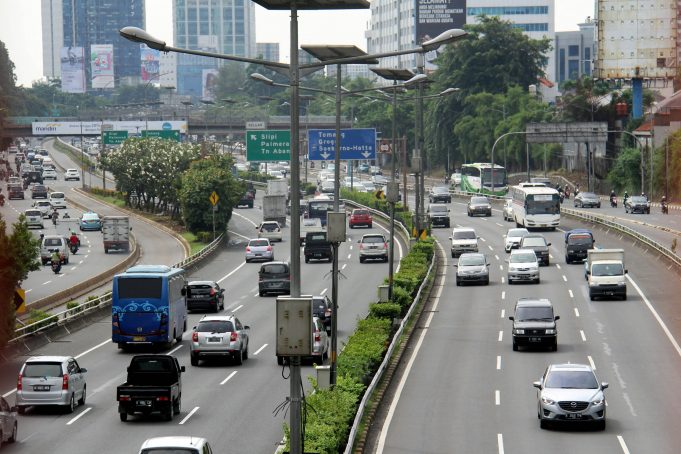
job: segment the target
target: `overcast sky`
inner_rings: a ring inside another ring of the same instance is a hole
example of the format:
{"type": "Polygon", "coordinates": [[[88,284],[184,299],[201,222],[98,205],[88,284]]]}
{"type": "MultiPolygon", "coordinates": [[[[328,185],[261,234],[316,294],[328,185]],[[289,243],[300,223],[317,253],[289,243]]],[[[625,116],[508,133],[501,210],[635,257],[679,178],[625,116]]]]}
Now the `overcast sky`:
{"type": "MultiPolygon", "coordinates": [[[[0,41],[4,42],[8,49],[10,58],[15,65],[15,72],[18,84],[30,87],[31,82],[42,77],[42,39],[40,5],[40,0],[0,0],[0,41]]],[[[366,51],[366,41],[364,35],[370,20],[370,10],[351,11],[299,12],[299,44],[354,44],[366,51]]],[[[289,37],[290,13],[285,11],[268,11],[256,5],[256,42],[279,42],[281,59],[287,61],[289,54],[289,37]]],[[[578,30],[577,24],[584,21],[587,16],[594,17],[594,0],[556,0],[556,31],[578,30]]],[[[172,0],[146,0],[147,30],[155,36],[172,44],[172,0]]]]}

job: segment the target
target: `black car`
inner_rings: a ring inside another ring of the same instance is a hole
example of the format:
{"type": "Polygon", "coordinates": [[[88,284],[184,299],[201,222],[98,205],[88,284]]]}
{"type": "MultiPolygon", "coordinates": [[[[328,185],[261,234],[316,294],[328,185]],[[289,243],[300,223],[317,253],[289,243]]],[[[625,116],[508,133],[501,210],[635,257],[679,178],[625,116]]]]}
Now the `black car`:
{"type": "Polygon", "coordinates": [[[468,216],[484,215],[488,217],[492,215],[492,207],[490,202],[488,198],[484,196],[472,196],[468,204],[467,208],[467,212],[468,216]]]}
{"type": "Polygon", "coordinates": [[[319,318],[328,333],[331,333],[332,313],[333,308],[331,300],[325,295],[321,295],[319,296],[313,296],[313,316],[319,318]]]}
{"type": "Polygon", "coordinates": [[[512,334],[512,346],[514,351],[518,350],[520,346],[548,346],[552,351],[557,351],[557,331],[556,322],[560,317],[555,315],[552,303],[547,299],[522,298],[517,301],[513,316],[509,316],[509,320],[513,321],[512,334]]]}
{"type": "Polygon", "coordinates": [[[446,203],[451,203],[451,195],[448,188],[444,186],[437,186],[432,188],[429,194],[429,199],[430,203],[439,203],[437,202],[446,203]]]}
{"type": "Polygon", "coordinates": [[[214,312],[218,312],[224,309],[224,289],[220,288],[219,284],[214,281],[190,281],[187,286],[186,299],[187,305],[187,309],[191,311],[196,310],[206,310],[214,312]]]}
{"type": "Polygon", "coordinates": [[[548,266],[550,264],[549,253],[549,247],[552,243],[547,243],[545,238],[539,234],[529,234],[522,238],[519,248],[522,249],[533,249],[540,264],[548,266]]]}
{"type": "Polygon", "coordinates": [[[32,189],[32,199],[42,198],[47,199],[48,197],[48,193],[47,189],[44,185],[40,184],[35,184],[32,189]]]}
{"type": "Polygon", "coordinates": [[[430,203],[428,208],[427,215],[429,222],[430,226],[433,227],[439,226],[444,227],[450,227],[449,209],[446,205],[442,204],[434,204],[430,203]]]}
{"type": "Polygon", "coordinates": [[[650,204],[647,198],[642,196],[633,196],[628,198],[624,205],[626,213],[641,213],[650,214],[650,204]]]}
{"type": "Polygon", "coordinates": [[[247,190],[242,196],[239,200],[236,205],[236,207],[245,206],[249,208],[253,208],[254,204],[254,191],[247,190]]]}
{"type": "Polygon", "coordinates": [[[580,192],[574,199],[574,207],[583,208],[601,208],[601,202],[599,197],[595,193],[591,192],[580,192]]]}

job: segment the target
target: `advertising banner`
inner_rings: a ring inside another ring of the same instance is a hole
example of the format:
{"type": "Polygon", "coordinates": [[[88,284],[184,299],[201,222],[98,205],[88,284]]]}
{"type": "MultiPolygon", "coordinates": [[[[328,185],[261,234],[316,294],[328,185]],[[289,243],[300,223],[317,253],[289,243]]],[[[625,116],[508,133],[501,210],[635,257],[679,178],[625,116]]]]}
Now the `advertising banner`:
{"type": "Polygon", "coordinates": [[[92,88],[105,88],[114,89],[114,71],[113,48],[112,44],[99,45],[91,44],[90,60],[92,80],[92,88]]]}
{"type": "Polygon", "coordinates": [[[126,131],[131,135],[137,135],[146,130],[153,131],[161,130],[166,131],[170,131],[179,130],[181,134],[186,134],[187,130],[187,121],[181,121],[105,121],[106,122],[96,121],[86,121],[80,122],[76,121],[62,122],[32,122],[32,131],[33,135],[51,135],[55,136],[60,135],[70,136],[83,135],[100,135],[102,130],[109,131],[126,131]]]}
{"type": "Polygon", "coordinates": [[[207,100],[214,100],[215,96],[214,91],[217,83],[219,71],[216,69],[202,69],[202,99],[207,100]]]}
{"type": "Polygon", "coordinates": [[[84,47],[62,47],[61,54],[61,75],[62,91],[70,93],[85,93],[86,89],[85,78],[84,55],[84,47]]]}
{"type": "Polygon", "coordinates": [[[160,72],[160,51],[150,48],[145,44],[140,45],[141,53],[140,51],[141,59],[141,77],[143,81],[149,81],[158,79],[160,72]]]}
{"type": "Polygon", "coordinates": [[[458,28],[462,28],[466,23],[466,0],[416,0],[416,36],[418,44],[436,37],[443,32],[449,29],[458,28]]]}

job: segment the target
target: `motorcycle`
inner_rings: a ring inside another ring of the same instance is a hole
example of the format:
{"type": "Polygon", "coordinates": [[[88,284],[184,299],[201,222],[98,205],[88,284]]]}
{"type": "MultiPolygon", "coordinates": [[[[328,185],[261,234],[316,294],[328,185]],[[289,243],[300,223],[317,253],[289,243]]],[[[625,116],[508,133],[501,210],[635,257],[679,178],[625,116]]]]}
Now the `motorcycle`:
{"type": "Polygon", "coordinates": [[[559,192],[560,199],[560,203],[563,204],[565,197],[565,196],[564,192],[560,191],[562,192],[559,192]]]}
{"type": "Polygon", "coordinates": [[[70,251],[72,254],[76,254],[78,250],[78,245],[76,244],[70,244],[70,251]]]}
{"type": "Polygon", "coordinates": [[[56,274],[59,274],[61,270],[62,265],[60,260],[57,261],[51,260],[51,267],[52,271],[56,274]]]}
{"type": "Polygon", "coordinates": [[[616,208],[617,208],[617,198],[618,197],[614,196],[610,198],[610,203],[611,207],[616,208]]]}
{"type": "Polygon", "coordinates": [[[662,202],[661,205],[662,214],[668,214],[668,206],[666,202],[662,202]]]}
{"type": "Polygon", "coordinates": [[[0,206],[4,206],[5,204],[5,196],[1,194],[0,195],[0,206]]]}

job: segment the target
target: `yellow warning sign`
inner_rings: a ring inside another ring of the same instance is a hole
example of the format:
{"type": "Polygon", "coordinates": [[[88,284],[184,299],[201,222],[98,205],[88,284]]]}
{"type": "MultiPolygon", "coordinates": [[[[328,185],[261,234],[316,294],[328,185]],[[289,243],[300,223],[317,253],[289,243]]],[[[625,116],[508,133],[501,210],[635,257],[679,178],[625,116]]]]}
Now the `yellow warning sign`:
{"type": "Polygon", "coordinates": [[[412,227],[412,231],[411,233],[412,237],[417,238],[418,238],[418,233],[416,228],[414,227],[412,227]]]}
{"type": "Polygon", "coordinates": [[[219,200],[219,197],[215,191],[213,191],[209,198],[209,200],[214,207],[218,202],[219,200]]]}
{"type": "Polygon", "coordinates": [[[385,193],[381,190],[377,190],[375,194],[375,197],[380,200],[384,200],[385,198],[385,193]]]}
{"type": "Polygon", "coordinates": [[[15,309],[17,314],[22,314],[26,312],[26,307],[25,290],[20,288],[16,288],[14,294],[15,309]]]}
{"type": "Polygon", "coordinates": [[[420,234],[419,237],[420,240],[425,240],[427,237],[427,231],[426,229],[422,229],[420,234]]]}

